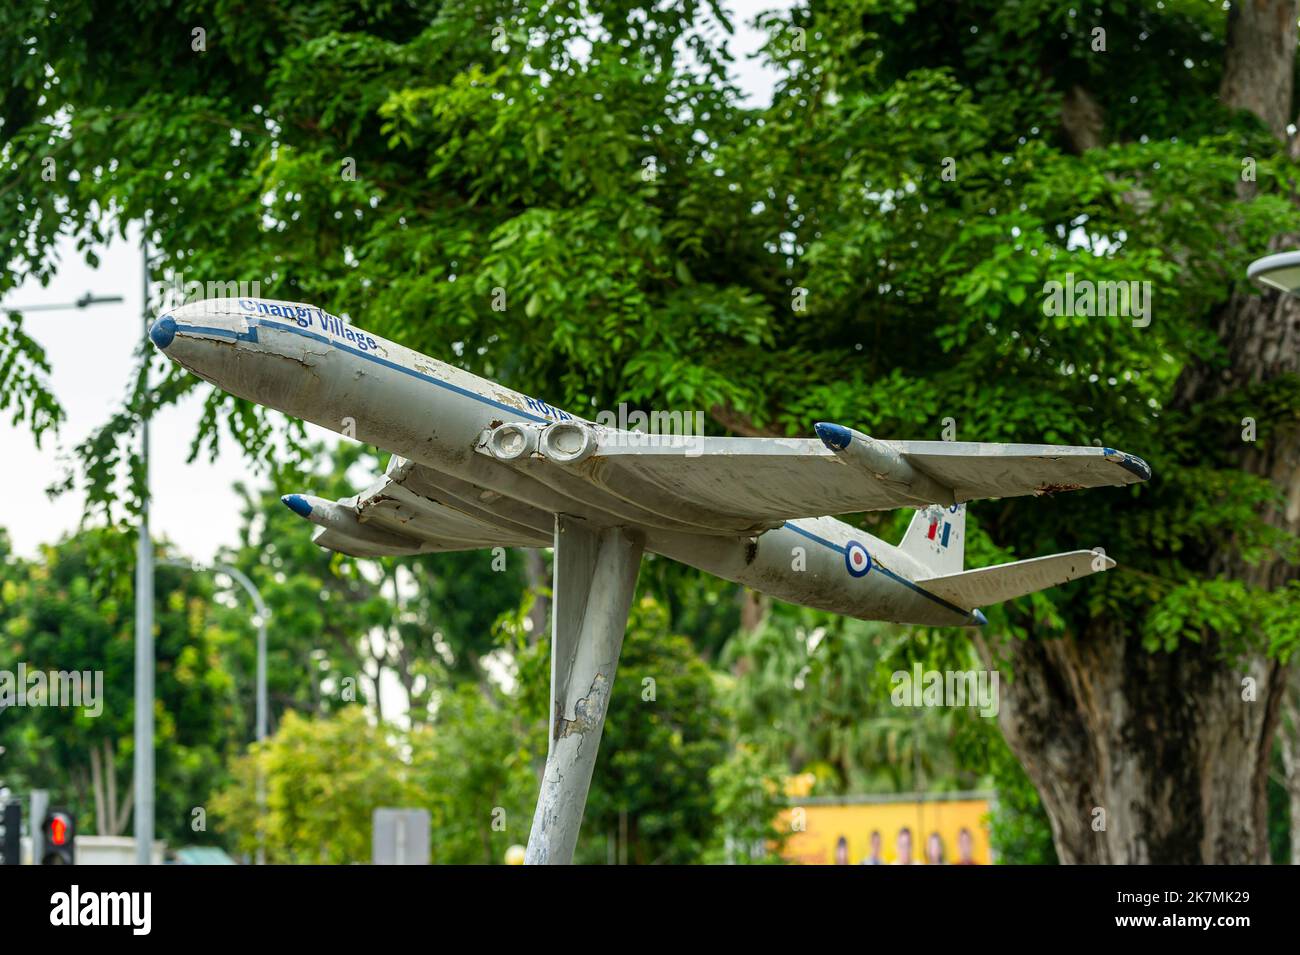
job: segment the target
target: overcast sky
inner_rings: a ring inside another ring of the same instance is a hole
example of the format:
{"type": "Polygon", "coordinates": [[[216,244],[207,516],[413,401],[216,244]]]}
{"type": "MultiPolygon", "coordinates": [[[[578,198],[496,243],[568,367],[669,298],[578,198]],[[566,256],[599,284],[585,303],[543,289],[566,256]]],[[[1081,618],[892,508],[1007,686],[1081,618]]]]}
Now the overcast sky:
{"type": "MultiPolygon", "coordinates": [[[[7,529],[18,554],[34,557],[38,546],[75,531],[83,513],[84,496],[72,492],[50,500],[44,489],[62,473],[69,453],[120,405],[131,381],[133,350],[145,332],[142,311],[142,265],[137,232],[126,241],[118,240],[99,250],[99,268],[89,268],[70,240],[61,244],[60,269],[47,289],[31,282],[5,297],[3,308],[73,302],[85,293],[123,296],[123,303],[79,310],[32,312],[25,317],[25,330],[44,347],[52,368],[51,383],[68,416],[58,435],[47,435],[39,450],[28,431],[11,427],[6,415],[0,424],[0,525],[7,529]]],[[[184,555],[207,562],[221,547],[236,543],[239,515],[233,483],[249,477],[247,461],[227,438],[214,465],[202,459],[189,466],[184,461],[198,424],[206,384],[179,404],[165,409],[153,420],[151,457],[152,525],[155,536],[173,541],[184,555]]],[[[758,11],[790,7],[790,0],[733,0],[729,5],[737,31],[730,48],[737,59],[735,75],[752,106],[769,101],[774,75],[746,57],[759,47],[762,37],[747,26],[758,11]]],[[[346,303],[317,303],[335,311],[346,310],[346,303]]],[[[333,436],[311,425],[314,438],[333,436]]]]}

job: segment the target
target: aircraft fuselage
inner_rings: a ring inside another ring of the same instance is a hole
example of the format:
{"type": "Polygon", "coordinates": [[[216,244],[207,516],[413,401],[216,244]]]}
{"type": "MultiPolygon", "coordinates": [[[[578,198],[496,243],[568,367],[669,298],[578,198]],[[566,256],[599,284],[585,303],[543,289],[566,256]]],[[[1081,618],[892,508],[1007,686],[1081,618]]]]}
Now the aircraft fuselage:
{"type": "Polygon", "coordinates": [[[508,422],[589,421],[585,418],[354,327],[342,319],[312,306],[256,299],[218,299],[184,305],[161,317],[150,330],[151,339],[168,357],[227,392],[378,447],[446,476],[448,505],[466,501],[534,531],[539,547],[550,541],[557,513],[578,517],[598,527],[626,526],[645,534],[646,549],[779,599],[858,618],[928,625],[979,625],[983,615],[940,599],[915,582],[925,574],[916,561],[887,542],[832,517],[805,518],[728,533],[610,494],[551,468],[549,473],[519,470],[478,451],[484,434],[508,422]]]}

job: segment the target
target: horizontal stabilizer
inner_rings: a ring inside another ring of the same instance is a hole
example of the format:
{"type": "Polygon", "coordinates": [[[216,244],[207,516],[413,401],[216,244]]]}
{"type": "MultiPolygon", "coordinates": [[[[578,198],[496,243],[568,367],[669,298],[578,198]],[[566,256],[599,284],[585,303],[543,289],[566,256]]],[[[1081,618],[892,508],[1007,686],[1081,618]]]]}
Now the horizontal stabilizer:
{"type": "Polygon", "coordinates": [[[916,581],[919,587],[964,609],[970,609],[991,605],[1039,591],[1113,567],[1115,562],[1098,551],[1079,550],[1070,552],[998,565],[916,581]]]}

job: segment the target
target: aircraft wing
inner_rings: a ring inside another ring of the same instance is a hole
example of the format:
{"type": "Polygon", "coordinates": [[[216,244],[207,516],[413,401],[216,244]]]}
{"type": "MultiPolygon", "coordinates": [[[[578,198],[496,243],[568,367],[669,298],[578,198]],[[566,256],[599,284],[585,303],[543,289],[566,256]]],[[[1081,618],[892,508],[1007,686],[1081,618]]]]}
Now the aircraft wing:
{"type": "Polygon", "coordinates": [[[1109,448],[921,441],[870,441],[875,458],[867,460],[813,439],[695,437],[650,446],[598,431],[593,454],[567,466],[604,491],[663,513],[716,524],[743,522],[778,524],[786,520],[940,503],[944,504],[1136,483],[1150,478],[1150,468],[1138,458],[1109,448]]]}
{"type": "Polygon", "coordinates": [[[312,540],[320,546],[356,557],[402,556],[497,547],[544,547],[552,545],[550,532],[522,524],[480,506],[464,488],[448,487],[434,472],[394,455],[384,476],[360,494],[335,502],[321,502],[307,514],[286,497],[285,504],[322,526],[312,540]]]}
{"type": "Polygon", "coordinates": [[[733,537],[755,535],[793,519],[814,517],[1129,484],[1148,479],[1151,471],[1139,458],[1106,448],[1039,445],[876,441],[858,433],[840,447],[819,428],[820,439],[690,437],[648,440],[637,434],[573,421],[561,424],[510,423],[484,433],[476,452],[516,471],[525,493],[519,499],[394,456],[385,475],[365,492],[333,503],[291,494],[284,502],[322,528],[314,539],[320,546],[363,558],[496,547],[549,547],[553,542],[554,514],[579,514],[603,524],[628,524],[668,531],[733,537]]]}

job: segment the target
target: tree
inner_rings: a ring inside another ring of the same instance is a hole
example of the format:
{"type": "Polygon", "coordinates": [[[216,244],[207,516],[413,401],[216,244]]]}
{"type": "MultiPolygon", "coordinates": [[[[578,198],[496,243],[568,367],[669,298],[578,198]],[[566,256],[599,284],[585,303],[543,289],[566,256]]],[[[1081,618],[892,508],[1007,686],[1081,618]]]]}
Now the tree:
{"type": "Polygon", "coordinates": [[[915,660],[929,669],[971,669],[974,661],[968,646],[938,639],[923,647],[906,628],[850,620],[815,611],[775,609],[757,631],[734,637],[723,658],[735,674],[729,704],[740,736],[772,763],[784,765],[787,773],[813,772],[818,778],[818,793],[846,795],[978,788],[985,773],[961,765],[954,753],[955,711],[899,707],[891,700],[895,672],[910,673],[915,660]]]}
{"type": "MultiPolygon", "coordinates": [[[[1266,857],[1265,778],[1281,688],[1279,656],[1295,643],[1294,522],[1277,502],[1294,491],[1295,354],[1289,346],[1296,306],[1240,287],[1246,262],[1282,242],[1293,227],[1292,161],[1270,128],[1216,99],[1226,58],[1289,57],[1274,98],[1290,103],[1295,15],[1277,4],[1243,5],[1232,23],[1252,22],[1275,42],[1243,48],[1260,29],[1232,29],[1221,10],[1201,4],[1126,5],[1123,18],[1059,3],[1009,4],[991,1],[961,7],[904,3],[795,13],[809,45],[796,48],[776,18],[769,50],[790,72],[761,130],[737,139],[717,161],[764,204],[766,233],[788,250],[787,276],[809,292],[799,348],[817,368],[844,368],[838,378],[773,372],[766,412],[786,427],[849,414],[870,433],[942,435],[945,420],[965,439],[1104,443],[1146,452],[1158,476],[1149,488],[972,506],[971,557],[980,562],[1102,544],[1121,562],[1121,572],[999,608],[976,644],[987,665],[1005,669],[1001,726],[1042,797],[1062,862],[1263,861],[1266,857]],[[1054,309],[1049,290],[1076,279],[1093,286],[1112,281],[1155,294],[1154,313],[1054,309]]],[[[783,347],[781,369],[799,369],[783,347]]]]}
{"type": "MultiPolygon", "coordinates": [[[[22,664],[28,671],[81,673],[83,701],[91,706],[0,706],[0,741],[7,766],[32,786],[48,788],[78,813],[83,831],[112,836],[129,831],[133,796],[133,591],[131,580],[111,571],[134,546],[131,535],[113,529],[90,531],[43,549],[39,561],[24,561],[8,553],[6,536],[0,533],[0,670],[15,675],[22,664]]],[[[224,779],[224,764],[251,734],[251,720],[244,720],[227,660],[231,645],[248,639],[247,626],[226,628],[213,600],[212,584],[203,578],[159,564],[155,591],[156,651],[155,753],[158,837],[174,842],[204,842],[209,838],[193,826],[195,808],[205,806],[208,794],[224,779]]]]}
{"type": "MultiPolygon", "coordinates": [[[[395,674],[410,705],[407,716],[414,721],[426,719],[436,691],[449,679],[488,683],[483,658],[498,648],[492,628],[500,615],[516,606],[524,577],[524,552],[510,552],[501,572],[494,572],[494,554],[479,551],[377,560],[356,560],[312,544],[315,528],[285,507],[280,498],[288,492],[304,492],[330,499],[347,498],[387,463],[387,454],[343,441],[329,448],[315,443],[304,452],[313,467],[270,474],[262,488],[238,487],[243,503],[239,544],[221,557],[254,579],[272,612],[269,677],[273,721],[282,707],[315,714],[364,700],[381,710],[380,674],[395,674]],[[304,659],[312,663],[304,679],[304,659]]],[[[248,645],[240,658],[248,707],[253,707],[253,646],[248,645]]]]}
{"type": "MultiPolygon", "coordinates": [[[[246,574],[257,586],[269,608],[268,667],[269,722],[272,730],[282,711],[292,709],[304,714],[322,713],[374,698],[372,681],[367,681],[365,639],[391,619],[392,609],[377,568],[326,551],[311,542],[314,529],[281,503],[280,496],[293,489],[338,499],[352,493],[349,468],[374,469],[377,460],[359,445],[340,444],[330,451],[317,444],[306,452],[320,464],[306,472],[272,476],[269,486],[255,490],[244,483],[237,486],[242,502],[238,545],[218,557],[246,574]]],[[[236,658],[242,702],[250,714],[255,706],[255,645],[250,641],[240,645],[236,658]]],[[[247,617],[247,605],[241,602],[232,613],[247,617]]]]}
{"type": "MultiPolygon", "coordinates": [[[[28,275],[49,275],[54,237],[64,231],[94,245],[112,208],[119,223],[143,221],[170,269],[208,280],[262,280],[265,294],[328,305],[374,331],[584,413],[626,402],[706,411],[713,429],[738,434],[809,434],[816,420],[840,420],[877,435],[1106,444],[1146,454],[1158,475],[1150,486],[973,506],[968,547],[973,564],[1101,544],[1123,569],[995,610],[976,647],[986,665],[1005,669],[1000,723],[1049,815],[1062,862],[1256,861],[1265,858],[1266,779],[1288,651],[1296,642],[1296,514],[1297,306],[1244,287],[1245,263],[1295,239],[1295,141],[1285,141],[1295,73],[1295,0],[1217,5],[1181,0],[1108,4],[1082,11],[1061,0],[976,0],[960,7],[923,0],[804,6],[764,19],[780,83],[770,109],[739,109],[709,5],[389,4],[316,0],[279,17],[251,18],[219,4],[189,7],[207,42],[168,22],[83,0],[50,17],[34,6],[0,11],[0,58],[13,80],[2,99],[8,182],[0,191],[0,235],[11,254],[0,291],[28,275]],[[1111,297],[1062,301],[1076,280],[1111,297]]],[[[105,505],[137,411],[201,385],[171,369],[81,449],[92,500],[105,505]]],[[[274,428],[259,410],[213,392],[205,432],[228,426],[256,458],[269,457],[274,428]]],[[[40,360],[9,318],[0,383],[39,395],[40,360]]],[[[9,401],[36,430],[57,417],[55,405],[9,401]]]]}
{"type": "Polygon", "coordinates": [[[371,720],[360,705],[346,706],[328,717],[305,718],[290,710],[274,736],[232,762],[230,783],[212,798],[212,812],[240,851],[251,856],[263,837],[267,862],[298,864],[350,864],[370,860],[373,809],[416,805],[417,794],[413,791],[394,738],[386,727],[371,720]],[[266,784],[266,812],[260,812],[257,800],[259,774],[266,784]]]}
{"type": "MultiPolygon", "coordinates": [[[[49,279],[55,238],[68,232],[92,246],[103,236],[107,209],[118,227],[143,221],[170,274],[199,282],[258,281],[265,296],[325,302],[363,326],[579,409],[653,397],[668,374],[676,378],[674,399],[714,403],[733,388],[721,370],[696,365],[693,355],[711,344],[761,338],[764,318],[757,297],[693,279],[677,246],[692,247],[691,229],[669,212],[682,199],[688,174],[737,115],[720,75],[721,58],[695,29],[712,7],[603,6],[599,14],[580,3],[554,11],[549,3],[381,3],[317,0],[280,17],[250,17],[216,3],[186,9],[195,28],[83,0],[50,17],[34,7],[0,13],[0,58],[15,78],[2,99],[10,188],[0,190],[4,245],[12,254],[0,291],[32,275],[49,279]],[[129,76],[110,66],[128,60],[150,66],[129,76]],[[600,17],[605,29],[592,32],[588,15],[600,17]],[[590,53],[579,57],[571,47],[579,38],[590,53]]],[[[85,484],[96,507],[112,504],[114,465],[128,458],[136,411],[196,387],[196,379],[167,367],[82,448],[85,484]]],[[[204,431],[226,427],[257,457],[270,457],[274,427],[258,408],[212,391],[204,431]]],[[[40,382],[40,356],[19,338],[7,351],[32,372],[5,385],[12,391],[40,382]]],[[[28,422],[41,425],[40,407],[27,407],[28,422]]]]}
{"type": "MultiPolygon", "coordinates": [[[[1128,532],[1130,559],[1150,575],[1146,587],[1133,580],[1111,613],[1070,613],[1063,639],[982,644],[989,660],[1005,652],[1017,674],[1003,720],[1010,741],[1044,796],[1062,859],[1069,861],[1267,861],[1266,778],[1284,678],[1278,656],[1294,645],[1295,514],[1277,506],[1278,496],[1293,497],[1297,486],[1297,349],[1289,346],[1300,311],[1291,301],[1252,292],[1231,281],[1253,256],[1294,242],[1294,170],[1284,142],[1295,71],[1296,4],[1234,4],[1226,23],[1194,4],[1143,10],[1116,33],[1123,50],[1159,50],[1194,58],[1171,107],[1156,113],[1142,105],[1171,92],[1171,78],[1152,71],[1154,56],[1095,57],[1076,42],[1058,63],[1048,87],[1066,103],[1057,124],[1085,166],[1131,149],[1150,171],[1131,161],[1117,209],[1138,211],[1124,246],[1139,244],[1181,270],[1161,283],[1160,321],[1172,332],[1200,342],[1191,350],[1162,348],[1166,355],[1184,355],[1151,408],[1159,414],[1146,433],[1166,446],[1153,454],[1162,480],[1142,507],[1115,530],[1128,532]],[[1100,128],[1084,129],[1070,103],[1083,103],[1100,128]],[[1276,164],[1263,178],[1248,178],[1255,158],[1276,164]],[[1168,155],[1153,143],[1171,139],[1188,144],[1168,155]],[[1208,266],[1209,289],[1186,274],[1208,266]],[[1255,418],[1265,423],[1258,440],[1246,434],[1255,418]],[[1094,831],[1099,808],[1107,813],[1105,831],[1094,831]],[[1140,135],[1152,144],[1113,146],[1140,135]],[[1210,200],[1187,221],[1189,203],[1210,200]],[[1214,261],[1227,252],[1227,275],[1214,261]]],[[[1110,361],[1110,373],[1153,375],[1155,354],[1142,361],[1110,361]]],[[[949,37],[938,40],[962,70],[976,68],[980,53],[964,58],[949,37]]],[[[1053,51],[1049,42],[1033,58],[1042,64],[1053,51]]],[[[1097,216],[1090,218],[1089,232],[1105,234],[1097,216]]]]}
{"type": "Polygon", "coordinates": [[[742,743],[732,748],[726,760],[714,766],[709,775],[715,799],[714,810],[718,823],[713,842],[703,859],[711,864],[782,864],[781,850],[790,834],[788,829],[778,825],[779,814],[786,806],[782,786],[786,778],[779,768],[767,762],[757,750],[742,743]]]}
{"type": "Polygon", "coordinates": [[[544,741],[544,730],[539,734],[536,723],[524,720],[513,697],[476,683],[462,682],[437,693],[436,714],[431,724],[414,726],[409,737],[413,782],[419,795],[417,804],[430,808],[432,822],[433,862],[458,864],[500,864],[510,846],[527,842],[537,787],[533,764],[544,741]]]}

